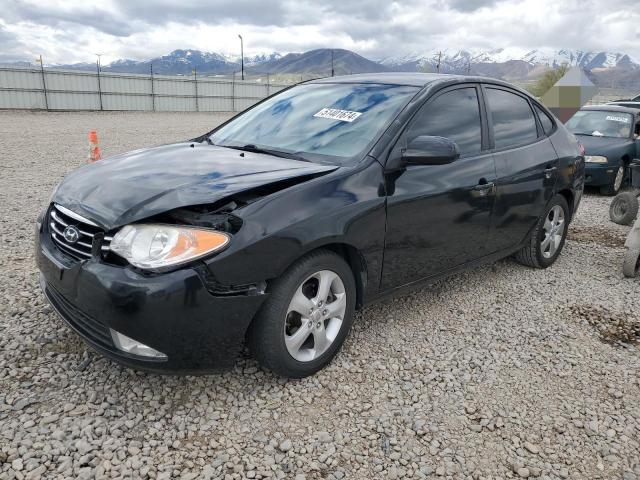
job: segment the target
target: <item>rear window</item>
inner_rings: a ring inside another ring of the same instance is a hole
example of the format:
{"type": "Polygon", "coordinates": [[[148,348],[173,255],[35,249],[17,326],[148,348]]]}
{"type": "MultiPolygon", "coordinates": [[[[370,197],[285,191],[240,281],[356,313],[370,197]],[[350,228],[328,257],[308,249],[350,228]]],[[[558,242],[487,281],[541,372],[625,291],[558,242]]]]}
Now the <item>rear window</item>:
{"type": "Polygon", "coordinates": [[[523,97],[507,91],[491,88],[486,88],[488,105],[491,114],[494,134],[495,148],[499,149],[521,145],[535,141],[538,137],[536,124],[533,112],[530,107],[528,101],[523,97]]]}
{"type": "Polygon", "coordinates": [[[536,111],[544,132],[547,136],[551,133],[553,129],[553,122],[549,116],[538,106],[534,105],[536,111]]]}

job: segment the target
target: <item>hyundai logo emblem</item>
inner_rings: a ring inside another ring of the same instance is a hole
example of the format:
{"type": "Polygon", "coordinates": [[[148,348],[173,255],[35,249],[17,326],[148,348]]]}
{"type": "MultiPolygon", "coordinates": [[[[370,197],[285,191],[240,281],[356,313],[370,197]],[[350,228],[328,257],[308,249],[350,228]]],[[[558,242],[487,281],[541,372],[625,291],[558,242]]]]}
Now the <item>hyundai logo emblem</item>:
{"type": "Polygon", "coordinates": [[[68,243],[73,244],[77,242],[80,234],[78,229],[74,226],[70,225],[65,228],[65,229],[63,233],[63,237],[68,243]]]}

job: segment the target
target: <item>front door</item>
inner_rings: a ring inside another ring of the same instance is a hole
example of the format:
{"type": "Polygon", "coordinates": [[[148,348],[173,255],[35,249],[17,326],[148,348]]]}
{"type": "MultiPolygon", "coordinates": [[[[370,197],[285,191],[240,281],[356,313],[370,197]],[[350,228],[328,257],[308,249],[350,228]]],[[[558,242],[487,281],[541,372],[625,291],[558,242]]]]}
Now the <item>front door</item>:
{"type": "Polygon", "coordinates": [[[493,156],[483,148],[487,144],[483,126],[479,86],[465,85],[446,90],[427,101],[409,123],[390,155],[389,164],[393,163],[412,139],[421,135],[443,136],[456,142],[461,152],[461,158],[447,165],[410,165],[400,172],[388,174],[387,201],[387,218],[384,261],[381,290],[385,291],[429,277],[485,255],[489,232],[494,196],[495,169],[493,156]]]}

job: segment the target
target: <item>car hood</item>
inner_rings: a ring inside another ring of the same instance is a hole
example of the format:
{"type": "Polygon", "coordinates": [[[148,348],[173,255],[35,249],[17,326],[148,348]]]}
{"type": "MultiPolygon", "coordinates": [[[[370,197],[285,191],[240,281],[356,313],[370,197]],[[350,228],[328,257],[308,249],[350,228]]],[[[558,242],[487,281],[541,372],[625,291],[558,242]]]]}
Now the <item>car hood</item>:
{"type": "Polygon", "coordinates": [[[272,183],[293,178],[331,172],[339,167],[318,164],[254,153],[197,143],[179,143],[129,152],[85,166],[69,174],[59,186],[52,200],[99,224],[107,230],[176,208],[192,205],[212,203],[236,193],[272,183]]]}
{"type": "Polygon", "coordinates": [[[627,138],[621,138],[601,137],[585,135],[576,135],[580,142],[585,147],[586,155],[602,155],[607,156],[612,155],[616,155],[620,152],[620,156],[624,155],[624,150],[630,146],[634,146],[634,142],[627,138]]]}

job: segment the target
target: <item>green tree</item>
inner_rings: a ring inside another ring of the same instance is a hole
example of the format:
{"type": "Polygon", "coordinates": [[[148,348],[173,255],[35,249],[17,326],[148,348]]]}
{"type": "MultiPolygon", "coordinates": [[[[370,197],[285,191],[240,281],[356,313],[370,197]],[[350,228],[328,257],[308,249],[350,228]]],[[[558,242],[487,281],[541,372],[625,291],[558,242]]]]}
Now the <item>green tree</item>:
{"type": "Polygon", "coordinates": [[[528,88],[530,93],[537,97],[541,97],[550,90],[553,85],[564,76],[569,69],[569,65],[565,63],[556,68],[548,70],[540,79],[530,86],[528,88]]]}

